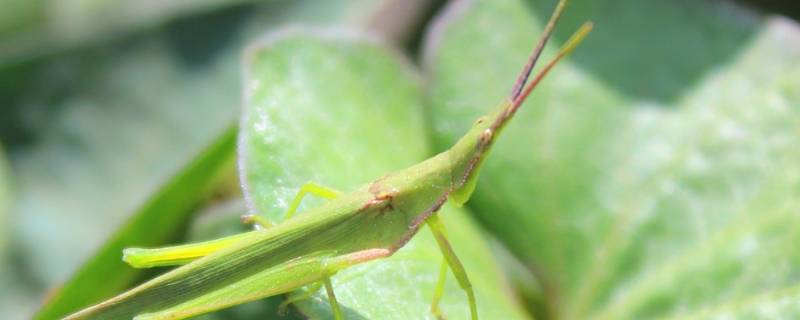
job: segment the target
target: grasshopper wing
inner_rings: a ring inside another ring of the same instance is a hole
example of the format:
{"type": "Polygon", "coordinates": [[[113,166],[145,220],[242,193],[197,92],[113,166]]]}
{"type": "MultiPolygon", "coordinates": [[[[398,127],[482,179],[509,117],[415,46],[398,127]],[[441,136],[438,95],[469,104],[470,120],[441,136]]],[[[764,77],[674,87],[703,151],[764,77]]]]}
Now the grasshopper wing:
{"type": "Polygon", "coordinates": [[[71,315],[66,319],[129,319],[138,316],[159,318],[159,312],[174,313],[182,317],[211,311],[235,304],[279,294],[318,280],[320,264],[326,256],[333,256],[337,252],[346,253],[352,249],[338,244],[342,235],[353,234],[371,221],[356,213],[357,209],[364,200],[359,197],[352,197],[345,201],[333,201],[301,216],[269,229],[247,233],[235,244],[166,273],[124,293],[71,315]]]}

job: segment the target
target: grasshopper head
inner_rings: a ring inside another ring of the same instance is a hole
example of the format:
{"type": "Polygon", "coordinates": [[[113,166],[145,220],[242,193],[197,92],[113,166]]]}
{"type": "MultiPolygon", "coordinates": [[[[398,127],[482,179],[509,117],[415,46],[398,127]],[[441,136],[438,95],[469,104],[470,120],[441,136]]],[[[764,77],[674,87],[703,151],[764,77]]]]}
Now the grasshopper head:
{"type": "Polygon", "coordinates": [[[560,17],[567,0],[560,0],[541,37],[516,82],[508,99],[499,105],[495,112],[478,119],[470,130],[459,141],[453,148],[454,162],[458,163],[454,170],[454,188],[450,198],[457,204],[463,204],[469,199],[475,187],[480,168],[494,141],[532,91],[538,84],[560,60],[569,54],[585,37],[591,30],[594,25],[590,22],[585,23],[565,44],[551,61],[543,67],[528,84],[528,80],[536,63],[552,33],[556,23],[560,17]]]}

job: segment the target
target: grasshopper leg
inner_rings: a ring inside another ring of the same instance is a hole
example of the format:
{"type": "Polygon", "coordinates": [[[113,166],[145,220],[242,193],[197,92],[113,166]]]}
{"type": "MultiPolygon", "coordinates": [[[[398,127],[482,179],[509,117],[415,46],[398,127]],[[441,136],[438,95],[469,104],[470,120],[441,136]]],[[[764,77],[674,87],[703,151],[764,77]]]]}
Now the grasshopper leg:
{"type": "Polygon", "coordinates": [[[443,259],[441,264],[438,278],[437,283],[431,305],[431,312],[439,319],[444,319],[444,316],[438,306],[444,291],[447,270],[448,268],[447,261],[443,259]]]}
{"type": "Polygon", "coordinates": [[[153,267],[182,265],[205,256],[243,240],[252,235],[248,232],[207,241],[180,245],[156,248],[125,248],[123,251],[123,261],[135,268],[148,268],[153,267]]]}
{"type": "Polygon", "coordinates": [[[290,219],[296,212],[303,199],[307,194],[311,194],[321,198],[328,199],[328,200],[333,199],[339,196],[341,192],[331,188],[312,182],[308,182],[303,184],[293,200],[285,215],[284,219],[290,219]]]}
{"type": "MultiPolygon", "coordinates": [[[[339,196],[341,192],[331,188],[312,182],[308,182],[303,184],[291,203],[285,215],[284,220],[291,218],[296,212],[303,199],[306,195],[311,194],[326,199],[333,199],[339,196]]],[[[254,214],[249,214],[242,216],[243,223],[252,224],[257,228],[268,228],[275,224],[264,218],[254,214]]]]}
{"type": "Polygon", "coordinates": [[[278,309],[280,314],[285,314],[288,307],[292,303],[310,298],[315,293],[322,287],[323,283],[318,281],[312,284],[307,287],[306,291],[298,294],[289,295],[286,300],[285,300],[280,304],[278,309]]]}
{"type": "Polygon", "coordinates": [[[341,309],[335,295],[331,281],[329,276],[325,277],[323,281],[325,286],[326,292],[334,314],[334,318],[337,320],[342,320],[344,319],[341,312],[341,309]]]}
{"type": "Polygon", "coordinates": [[[341,270],[354,265],[372,260],[390,256],[394,251],[382,248],[373,248],[344,255],[325,259],[322,278],[309,286],[307,291],[303,293],[289,297],[279,305],[279,312],[285,312],[286,308],[292,303],[310,298],[315,293],[324,285],[335,319],[340,320],[344,319],[340,306],[334,292],[331,277],[341,270]]]}
{"type": "MultiPolygon", "coordinates": [[[[468,301],[472,320],[477,320],[477,308],[473,289],[465,269],[457,257],[446,237],[444,226],[439,219],[437,214],[433,214],[426,221],[432,232],[443,254],[445,261],[452,271],[460,286],[466,293],[468,301]]],[[[434,314],[441,317],[441,314],[438,308],[438,301],[442,294],[444,281],[443,279],[444,273],[440,271],[440,279],[434,297],[431,309],[434,314]]]]}
{"type": "MultiPolygon", "coordinates": [[[[296,212],[304,197],[309,194],[326,199],[333,199],[339,196],[341,192],[332,188],[321,185],[314,182],[306,182],[301,187],[292,201],[285,215],[284,220],[291,218],[296,212]]],[[[341,315],[332,290],[332,286],[330,286],[330,278],[326,277],[322,282],[317,282],[311,285],[306,293],[288,298],[279,305],[279,312],[285,312],[286,308],[292,303],[309,298],[314,293],[319,290],[324,281],[336,318],[340,319],[341,315]]],[[[274,225],[272,222],[260,216],[253,214],[248,214],[241,217],[244,224],[252,224],[257,228],[267,228],[274,225]]]]}
{"type": "Polygon", "coordinates": [[[338,271],[354,265],[376,259],[383,258],[390,256],[395,251],[383,248],[375,248],[356,252],[341,256],[329,259],[326,263],[326,275],[323,280],[330,303],[336,320],[342,320],[343,318],[339,304],[336,298],[330,278],[332,276],[338,271]]]}

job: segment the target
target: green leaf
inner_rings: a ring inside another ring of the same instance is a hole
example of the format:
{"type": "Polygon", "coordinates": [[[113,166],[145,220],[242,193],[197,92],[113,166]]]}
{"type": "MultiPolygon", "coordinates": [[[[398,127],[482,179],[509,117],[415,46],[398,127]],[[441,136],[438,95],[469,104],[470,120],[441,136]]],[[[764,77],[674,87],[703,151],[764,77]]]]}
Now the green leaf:
{"type": "MultiPolygon", "coordinates": [[[[419,80],[413,69],[395,53],[375,41],[346,30],[319,32],[288,32],[275,35],[264,43],[249,50],[246,60],[245,95],[246,104],[239,152],[241,173],[250,210],[276,221],[281,219],[290,201],[303,183],[312,181],[344,191],[349,191],[392,170],[398,170],[424,159],[428,154],[424,131],[419,80]]],[[[432,294],[442,257],[429,230],[421,230],[412,241],[390,258],[369,262],[340,272],[333,279],[335,290],[348,318],[395,319],[434,318],[429,310],[432,294]]],[[[446,208],[441,215],[449,228],[451,241],[467,269],[476,291],[480,314],[485,319],[525,318],[524,313],[507,294],[504,279],[481,234],[461,210],[446,208]]],[[[452,319],[468,318],[466,295],[458,287],[454,278],[450,275],[442,305],[444,312],[452,319]]],[[[319,291],[313,298],[297,303],[301,312],[314,319],[332,317],[325,294],[319,291]]],[[[319,199],[304,200],[304,208],[320,203],[319,199]]]]}
{"type": "MultiPolygon", "coordinates": [[[[546,291],[549,316],[568,319],[711,318],[797,318],[800,314],[796,302],[800,297],[800,252],[795,248],[800,238],[800,152],[795,143],[800,136],[800,26],[783,18],[766,18],[723,1],[648,1],[634,0],[592,1],[573,1],[555,37],[550,53],[584,20],[595,20],[596,30],[533,94],[487,159],[471,206],[479,219],[536,272],[546,291]]],[[[428,36],[427,75],[431,81],[429,113],[437,146],[443,149],[467,128],[468,121],[506,96],[556,1],[538,2],[531,6],[516,0],[493,1],[457,1],[440,17],[435,30],[428,36]]]]}

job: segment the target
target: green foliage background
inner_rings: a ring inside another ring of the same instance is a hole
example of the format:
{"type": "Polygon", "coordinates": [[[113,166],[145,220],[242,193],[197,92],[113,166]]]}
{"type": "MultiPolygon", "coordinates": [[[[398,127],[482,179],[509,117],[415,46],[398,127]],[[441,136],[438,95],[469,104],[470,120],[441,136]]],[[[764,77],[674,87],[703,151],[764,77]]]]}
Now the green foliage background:
{"type": "MultiPolygon", "coordinates": [[[[238,215],[251,209],[277,221],[299,184],[312,180],[344,190],[420,160],[450,145],[475,119],[505,97],[556,1],[324,1],[88,1],[4,0],[0,12],[0,204],[0,319],[56,318],[129,287],[164,270],[139,272],[122,264],[120,250],[126,246],[151,246],[208,238],[239,231],[238,215]],[[242,195],[239,176],[248,188],[242,195]]],[[[594,20],[596,29],[586,42],[540,86],[502,137],[487,162],[474,198],[464,209],[446,208],[442,216],[475,284],[482,318],[603,319],[679,318],[794,318],[800,316],[800,255],[793,244],[800,242],[800,151],[800,26],[789,17],[767,15],[750,5],[731,1],[573,0],[544,59],[584,20],[594,20]]],[[[333,278],[350,318],[391,319],[432,318],[427,309],[440,260],[429,233],[425,230],[393,258],[353,268],[333,278]]],[[[226,319],[331,317],[324,296],[319,294],[278,316],[279,296],[202,317],[226,319]]],[[[450,277],[443,309],[453,320],[467,316],[466,300],[450,277]]],[[[796,8],[772,4],[771,13],[797,14],[796,8]]]]}

